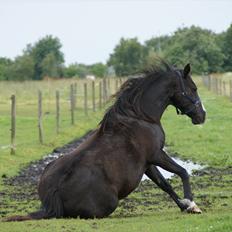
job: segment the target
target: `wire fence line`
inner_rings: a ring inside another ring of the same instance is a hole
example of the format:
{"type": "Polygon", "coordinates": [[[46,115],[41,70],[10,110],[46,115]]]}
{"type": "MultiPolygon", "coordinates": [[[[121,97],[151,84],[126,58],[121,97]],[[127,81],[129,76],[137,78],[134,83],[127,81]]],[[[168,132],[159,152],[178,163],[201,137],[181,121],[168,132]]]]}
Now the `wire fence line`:
{"type": "Polygon", "coordinates": [[[112,94],[114,94],[126,80],[126,78],[102,78],[104,79],[89,80],[83,81],[73,80],[64,86],[65,88],[55,89],[51,95],[46,93],[46,88],[41,88],[34,92],[34,95],[30,94],[30,98],[17,97],[17,93],[11,95],[10,102],[7,102],[1,120],[1,101],[0,104],[0,149],[10,149],[10,154],[15,154],[17,147],[17,145],[26,143],[30,136],[32,136],[35,143],[43,144],[47,142],[46,137],[61,133],[63,129],[68,129],[75,126],[81,129],[83,124],[87,123],[90,118],[99,117],[99,113],[103,110],[111,99],[112,94]]]}
{"type": "Polygon", "coordinates": [[[227,80],[223,80],[220,76],[208,75],[203,75],[202,78],[204,86],[207,87],[208,90],[213,92],[218,95],[229,97],[230,101],[232,101],[232,81],[229,77],[227,80]]]}

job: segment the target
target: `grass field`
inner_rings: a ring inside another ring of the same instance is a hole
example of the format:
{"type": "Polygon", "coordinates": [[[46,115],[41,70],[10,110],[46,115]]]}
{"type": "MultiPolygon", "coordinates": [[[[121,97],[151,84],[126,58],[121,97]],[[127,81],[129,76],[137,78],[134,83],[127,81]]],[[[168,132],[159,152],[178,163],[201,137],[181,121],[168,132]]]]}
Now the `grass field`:
{"type": "MultiPolygon", "coordinates": [[[[116,211],[108,218],[100,220],[87,220],[71,219],[31,221],[16,223],[0,223],[0,231],[84,231],[141,231],[145,232],[156,231],[188,232],[197,231],[232,232],[232,226],[232,148],[231,150],[232,130],[232,104],[228,98],[216,95],[206,90],[206,88],[200,86],[199,91],[202,99],[207,110],[207,120],[204,125],[196,126],[192,125],[190,119],[184,116],[177,116],[173,108],[169,107],[163,117],[162,121],[166,134],[167,143],[169,150],[176,155],[184,159],[189,159],[208,166],[205,170],[197,172],[191,179],[195,200],[203,211],[202,215],[188,215],[179,211],[179,210],[167,195],[150,182],[144,183],[133,193],[126,199],[122,201],[116,211]]],[[[95,127],[102,115],[102,111],[94,114],[93,119],[90,114],[86,123],[86,117],[79,117],[80,122],[83,126],[83,130],[77,127],[68,127],[63,130],[61,135],[53,136],[48,144],[41,146],[37,143],[28,142],[28,148],[24,145],[18,147],[17,153],[14,157],[5,152],[0,154],[0,174],[13,175],[18,171],[19,167],[27,162],[31,159],[39,158],[45,153],[75,137],[80,135],[89,128],[95,127]]],[[[38,200],[32,199],[25,202],[19,199],[14,201],[10,196],[12,192],[25,191],[25,189],[15,189],[10,186],[1,186],[1,190],[5,191],[7,196],[1,196],[9,215],[16,214],[22,214],[35,210],[39,205],[38,200]]],[[[177,192],[181,195],[181,183],[178,177],[174,177],[171,182],[177,192]]],[[[0,138],[5,135],[1,133],[0,138]]],[[[4,207],[0,211],[5,211],[4,207]]],[[[199,79],[196,79],[199,84],[199,79]]]]}

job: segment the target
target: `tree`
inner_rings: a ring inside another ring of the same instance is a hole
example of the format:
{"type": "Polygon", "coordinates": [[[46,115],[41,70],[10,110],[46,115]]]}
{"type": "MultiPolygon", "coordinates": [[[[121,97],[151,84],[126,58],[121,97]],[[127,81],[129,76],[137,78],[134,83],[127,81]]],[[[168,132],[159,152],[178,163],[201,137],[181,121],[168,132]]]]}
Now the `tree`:
{"type": "Polygon", "coordinates": [[[193,26],[189,28],[178,29],[172,37],[169,45],[164,52],[164,57],[174,64],[179,65],[183,65],[189,62],[192,64],[193,70],[194,73],[211,72],[220,71],[223,63],[224,57],[220,47],[218,45],[216,39],[216,34],[215,34],[209,30],[202,29],[198,27],[193,26]]]}
{"type": "Polygon", "coordinates": [[[225,54],[224,67],[225,71],[232,71],[232,23],[229,28],[228,28],[226,32],[221,35],[221,41],[224,41],[221,44],[222,49],[224,54],[225,54]]]}
{"type": "Polygon", "coordinates": [[[77,72],[78,68],[78,64],[74,63],[76,64],[71,64],[68,66],[64,68],[64,77],[65,77],[69,78],[74,77],[76,76],[78,71],[77,72]]]}
{"type": "Polygon", "coordinates": [[[171,42],[171,37],[169,36],[161,36],[157,37],[154,37],[149,40],[145,41],[145,46],[146,56],[153,56],[155,54],[160,57],[163,57],[163,51],[165,51],[167,49],[171,42]]]}
{"type": "Polygon", "coordinates": [[[28,45],[26,51],[25,49],[25,53],[31,55],[34,61],[35,65],[35,75],[34,79],[38,80],[42,79],[44,74],[48,72],[53,72],[53,75],[56,71],[56,75],[59,77],[62,73],[61,74],[62,67],[64,60],[64,56],[60,49],[61,49],[62,46],[59,39],[55,37],[54,39],[51,35],[49,35],[39,40],[34,46],[28,45]],[[48,64],[49,62],[52,66],[48,71],[48,64]]]}
{"type": "Polygon", "coordinates": [[[104,77],[104,74],[105,76],[107,70],[107,66],[101,63],[97,63],[90,66],[90,73],[96,76],[97,77],[104,77]]]}
{"type": "Polygon", "coordinates": [[[47,54],[45,58],[42,60],[41,65],[42,74],[43,78],[45,76],[54,77],[58,77],[60,76],[62,72],[61,69],[61,65],[57,64],[57,62],[54,54],[52,52],[48,54],[47,54]]]}
{"type": "Polygon", "coordinates": [[[72,77],[78,77],[83,78],[87,75],[89,74],[89,69],[87,65],[83,64],[73,63],[75,64],[70,64],[69,66],[64,68],[64,76],[69,78],[72,77]]]}
{"type": "Polygon", "coordinates": [[[0,60],[0,80],[6,80],[7,78],[7,71],[9,67],[12,63],[12,62],[11,60],[7,58],[1,57],[0,60]]]}
{"type": "Polygon", "coordinates": [[[31,56],[27,55],[23,55],[15,58],[14,62],[13,62],[7,67],[6,74],[6,79],[9,80],[20,80],[20,81],[24,80],[28,80],[33,79],[34,75],[34,61],[31,56]]]}
{"type": "Polygon", "coordinates": [[[128,75],[133,74],[140,70],[142,65],[144,61],[144,47],[138,42],[137,38],[127,39],[122,38],[119,43],[114,49],[114,51],[110,56],[108,63],[107,61],[108,66],[112,66],[114,68],[117,75],[120,76],[128,75]]]}

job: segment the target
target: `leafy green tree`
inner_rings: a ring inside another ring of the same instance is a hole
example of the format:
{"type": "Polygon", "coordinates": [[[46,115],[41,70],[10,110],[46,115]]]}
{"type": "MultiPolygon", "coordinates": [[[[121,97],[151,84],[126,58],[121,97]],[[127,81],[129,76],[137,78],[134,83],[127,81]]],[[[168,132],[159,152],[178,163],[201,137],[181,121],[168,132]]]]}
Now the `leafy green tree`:
{"type": "Polygon", "coordinates": [[[69,78],[72,77],[76,77],[83,78],[87,75],[89,74],[89,69],[87,65],[83,64],[73,63],[75,64],[70,64],[69,66],[64,68],[64,76],[69,78]]]}
{"type": "Polygon", "coordinates": [[[7,78],[7,72],[8,68],[12,63],[12,61],[11,60],[7,58],[1,57],[0,60],[0,80],[6,80],[7,78]]]}
{"type": "Polygon", "coordinates": [[[88,67],[84,64],[79,64],[77,65],[77,69],[76,76],[77,76],[81,78],[84,78],[87,74],[88,76],[89,72],[88,67]]]}
{"type": "Polygon", "coordinates": [[[164,57],[174,64],[179,65],[183,65],[189,61],[192,65],[194,73],[211,72],[220,71],[223,63],[224,57],[220,47],[218,45],[216,39],[216,34],[215,34],[209,30],[202,29],[198,27],[193,26],[189,28],[178,29],[172,37],[169,45],[164,52],[164,57]]]}
{"type": "Polygon", "coordinates": [[[224,42],[221,42],[221,46],[224,54],[225,54],[224,67],[225,71],[232,71],[232,23],[229,28],[228,28],[226,32],[221,35],[221,40],[219,40],[224,42]]]}
{"type": "Polygon", "coordinates": [[[114,49],[114,52],[111,54],[109,59],[107,63],[108,65],[113,67],[117,75],[120,76],[129,75],[134,73],[141,69],[142,65],[144,61],[144,47],[138,42],[137,38],[127,39],[122,38],[119,43],[114,49]]]}
{"type": "Polygon", "coordinates": [[[33,79],[34,75],[34,61],[31,56],[27,55],[23,55],[15,58],[14,62],[7,66],[6,73],[6,79],[9,80],[20,80],[20,81],[24,80],[28,80],[33,79]]]}
{"type": "Polygon", "coordinates": [[[161,57],[163,57],[163,51],[165,51],[170,45],[171,41],[171,37],[169,36],[160,36],[158,37],[154,37],[149,40],[145,41],[145,48],[146,56],[151,56],[151,57],[155,55],[161,57]]]}
{"type": "Polygon", "coordinates": [[[35,65],[35,75],[34,79],[39,80],[41,80],[45,74],[50,73],[54,74],[55,72],[58,77],[62,75],[61,71],[64,60],[64,56],[60,49],[61,49],[62,46],[59,39],[50,35],[49,35],[41,39],[40,40],[32,46],[28,45],[26,50],[25,53],[31,55],[34,61],[35,65]],[[48,69],[49,62],[52,66],[53,67],[49,68],[48,69]]]}
{"type": "Polygon", "coordinates": [[[105,74],[107,70],[107,66],[101,63],[97,63],[92,65],[88,65],[75,63],[73,64],[71,64],[67,67],[65,67],[64,72],[65,77],[77,77],[84,78],[86,75],[91,74],[95,75],[97,77],[103,77],[105,74]]]}
{"type": "Polygon", "coordinates": [[[104,77],[105,73],[106,75],[107,70],[107,66],[102,63],[97,63],[90,66],[90,73],[96,76],[97,77],[104,77]]]}
{"type": "Polygon", "coordinates": [[[64,68],[64,77],[65,77],[69,78],[74,77],[76,76],[78,71],[77,72],[78,68],[78,64],[74,63],[76,64],[71,64],[68,66],[64,68]]]}
{"type": "Polygon", "coordinates": [[[61,76],[62,70],[61,72],[62,66],[58,64],[57,63],[54,53],[53,55],[52,51],[51,53],[47,54],[45,58],[42,60],[41,65],[42,72],[42,76],[57,77],[61,76]]]}

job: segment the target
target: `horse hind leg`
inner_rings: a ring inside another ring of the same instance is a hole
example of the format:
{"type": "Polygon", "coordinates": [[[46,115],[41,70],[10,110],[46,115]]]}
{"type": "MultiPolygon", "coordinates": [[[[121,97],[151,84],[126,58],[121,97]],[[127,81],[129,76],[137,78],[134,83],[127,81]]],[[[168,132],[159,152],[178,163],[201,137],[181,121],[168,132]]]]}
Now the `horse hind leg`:
{"type": "Polygon", "coordinates": [[[115,195],[110,194],[107,196],[103,196],[100,202],[98,202],[99,209],[96,216],[97,218],[101,218],[109,216],[117,207],[118,205],[118,197],[115,195]]]}
{"type": "Polygon", "coordinates": [[[103,218],[109,216],[116,208],[118,204],[118,198],[115,194],[103,192],[99,191],[100,192],[93,191],[84,199],[78,207],[78,213],[79,217],[84,219],[103,218]]]}

